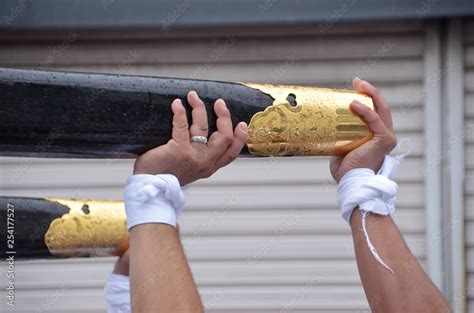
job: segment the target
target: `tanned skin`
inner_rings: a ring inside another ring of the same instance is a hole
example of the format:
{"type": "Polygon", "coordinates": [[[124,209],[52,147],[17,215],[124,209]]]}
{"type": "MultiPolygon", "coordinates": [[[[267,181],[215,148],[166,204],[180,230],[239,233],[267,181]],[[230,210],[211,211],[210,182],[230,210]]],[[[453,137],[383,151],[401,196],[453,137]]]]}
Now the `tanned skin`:
{"type": "MultiPolygon", "coordinates": [[[[192,126],[188,124],[185,110],[179,98],[172,103],[173,118],[172,139],[165,145],[153,149],[140,156],[135,163],[134,174],[174,174],[182,185],[188,184],[199,179],[208,177],[220,168],[227,165],[235,159],[245,144],[247,136],[247,124],[239,123],[233,131],[230,113],[223,100],[217,100],[214,107],[217,118],[217,131],[211,135],[207,144],[190,142],[190,136],[208,136],[208,125],[206,109],[196,92],[192,91],[188,94],[188,102],[192,108],[192,126]]],[[[131,307],[133,312],[203,312],[203,307],[176,229],[171,225],[156,223],[138,224],[130,229],[130,252],[129,259],[130,265],[131,307]]],[[[122,267],[116,271],[125,271],[122,267]]],[[[125,259],[120,263],[126,263],[125,259]]]]}
{"type": "MultiPolygon", "coordinates": [[[[352,214],[350,222],[358,267],[365,293],[372,311],[385,313],[400,312],[427,313],[450,312],[449,306],[443,296],[425,273],[407,246],[401,234],[390,216],[380,216],[369,214],[366,221],[368,233],[381,258],[395,272],[392,273],[376,261],[369,249],[363,232],[361,211],[356,208],[352,214]]],[[[351,105],[351,110],[366,122],[373,133],[373,139],[344,156],[334,157],[331,161],[330,167],[333,177],[337,181],[349,171],[356,168],[369,168],[377,172],[380,168],[386,154],[390,153],[396,145],[396,141],[390,109],[385,100],[377,89],[367,82],[357,78],[352,82],[355,89],[372,97],[374,104],[375,112],[355,100],[351,105]]]]}
{"type": "MultiPolygon", "coordinates": [[[[385,313],[400,312],[439,312],[446,313],[451,312],[449,306],[443,296],[425,273],[407,246],[402,236],[391,217],[370,214],[367,218],[367,229],[373,243],[384,262],[394,270],[393,274],[375,260],[368,247],[363,233],[361,212],[355,208],[350,221],[357,263],[362,283],[372,311],[385,313]]],[[[159,309],[165,312],[202,312],[202,305],[186,259],[182,249],[177,231],[171,226],[160,224],[142,224],[131,229],[131,256],[127,253],[119,259],[113,272],[128,276],[129,258],[132,295],[132,308],[134,312],[151,312],[159,309]]],[[[181,183],[188,183],[197,179],[210,176],[215,170],[231,162],[237,156],[245,142],[246,134],[246,125],[242,124],[237,127],[232,136],[228,112],[222,102],[216,103],[215,111],[221,121],[217,136],[226,148],[216,152],[216,145],[209,149],[192,143],[194,151],[202,154],[199,163],[187,145],[189,138],[188,126],[183,117],[184,110],[179,102],[175,101],[173,105],[174,119],[173,126],[173,139],[169,145],[161,151],[157,148],[141,157],[141,162],[135,163],[135,173],[172,173],[179,177],[181,183]],[[182,163],[193,164],[194,171],[183,175],[182,163]]],[[[365,121],[374,134],[371,140],[344,156],[332,157],[330,164],[330,170],[337,183],[345,173],[356,168],[369,168],[377,172],[383,163],[384,156],[392,151],[397,142],[394,132],[390,108],[378,90],[367,82],[355,77],[353,84],[355,89],[372,97],[375,108],[375,112],[355,100],[351,105],[351,110],[365,121]]],[[[204,116],[203,106],[195,93],[189,93],[188,100],[193,107],[193,124],[189,130],[192,135],[207,135],[207,123],[204,116]]]]}

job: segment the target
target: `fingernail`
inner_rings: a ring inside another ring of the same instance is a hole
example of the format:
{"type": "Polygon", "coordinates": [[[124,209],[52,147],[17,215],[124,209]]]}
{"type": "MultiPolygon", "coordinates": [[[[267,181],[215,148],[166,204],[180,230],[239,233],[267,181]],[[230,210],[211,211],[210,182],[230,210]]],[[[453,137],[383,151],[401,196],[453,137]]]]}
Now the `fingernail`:
{"type": "Polygon", "coordinates": [[[239,128],[243,133],[247,134],[248,131],[247,124],[244,122],[239,124],[239,128]]]}
{"type": "Polygon", "coordinates": [[[353,80],[354,82],[358,82],[363,81],[357,76],[356,77],[355,76],[353,80]]]}
{"type": "Polygon", "coordinates": [[[224,100],[222,99],[217,99],[216,102],[218,103],[222,103],[222,105],[225,106],[223,107],[227,109],[227,106],[224,100]]]}

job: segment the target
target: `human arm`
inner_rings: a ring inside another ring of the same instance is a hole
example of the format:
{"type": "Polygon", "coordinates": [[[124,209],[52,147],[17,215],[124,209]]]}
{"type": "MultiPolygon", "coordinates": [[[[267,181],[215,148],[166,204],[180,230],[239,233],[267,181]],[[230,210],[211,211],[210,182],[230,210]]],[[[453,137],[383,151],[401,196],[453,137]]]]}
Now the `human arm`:
{"type": "MultiPolygon", "coordinates": [[[[172,226],[160,223],[146,223],[130,227],[130,267],[131,303],[133,312],[150,312],[159,310],[165,312],[202,312],[202,305],[187,261],[180,242],[177,230],[172,226]]],[[[233,132],[229,112],[223,100],[216,101],[214,108],[217,118],[217,131],[212,134],[207,144],[190,142],[190,136],[208,136],[207,114],[204,105],[195,92],[189,92],[188,101],[192,108],[192,124],[189,128],[185,110],[180,100],[176,100],[172,103],[173,117],[172,139],[165,145],[149,151],[137,159],[134,168],[134,174],[171,174],[177,177],[181,186],[202,178],[209,177],[218,169],[228,164],[238,155],[246,140],[246,123],[240,123],[233,132]]]]}
{"type": "Polygon", "coordinates": [[[155,223],[149,223],[134,227],[130,233],[131,243],[130,250],[131,256],[130,260],[131,304],[133,312],[149,312],[153,311],[174,312],[202,312],[202,304],[177,232],[175,228],[167,224],[155,223]]]}
{"type": "MultiPolygon", "coordinates": [[[[358,269],[369,304],[373,312],[450,312],[448,304],[439,291],[424,272],[405,243],[402,236],[390,216],[370,214],[366,216],[367,232],[370,236],[372,243],[381,259],[392,269],[393,273],[381,265],[375,258],[368,246],[362,225],[362,214],[359,209],[355,208],[350,219],[358,269]]],[[[362,168],[368,168],[376,172],[380,169],[385,157],[396,146],[396,140],[393,130],[392,118],[389,107],[377,89],[365,81],[355,79],[353,84],[355,89],[372,97],[374,102],[375,112],[363,105],[356,102],[351,104],[351,110],[365,120],[374,134],[372,140],[352,151],[345,156],[332,158],[330,167],[333,176],[338,183],[344,175],[353,169],[362,168]]]]}
{"type": "Polygon", "coordinates": [[[361,223],[361,210],[354,210],[351,219],[351,227],[358,269],[364,288],[367,299],[373,312],[412,312],[449,313],[450,309],[445,299],[423,270],[407,246],[400,232],[391,217],[371,214],[367,217],[367,230],[370,235],[372,243],[376,248],[380,256],[394,272],[393,274],[378,263],[370,251],[366,242],[361,223]]]}

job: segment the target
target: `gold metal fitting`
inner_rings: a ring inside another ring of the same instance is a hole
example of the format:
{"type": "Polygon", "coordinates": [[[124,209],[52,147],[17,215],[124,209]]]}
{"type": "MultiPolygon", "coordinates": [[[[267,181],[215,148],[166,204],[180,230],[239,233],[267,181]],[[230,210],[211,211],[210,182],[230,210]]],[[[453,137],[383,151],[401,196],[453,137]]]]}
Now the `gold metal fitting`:
{"type": "Polygon", "coordinates": [[[349,90],[296,86],[277,85],[246,83],[240,83],[246,86],[258,90],[274,98],[274,103],[262,112],[257,113],[252,117],[248,129],[247,145],[250,153],[262,156],[282,156],[293,155],[316,156],[345,154],[365,142],[371,139],[372,133],[366,124],[357,116],[350,111],[349,106],[352,101],[357,100],[374,110],[372,99],[366,95],[349,90]],[[296,105],[291,104],[287,97],[293,97],[296,105]]]}
{"type": "Polygon", "coordinates": [[[45,243],[52,255],[67,257],[76,256],[95,256],[120,255],[128,249],[128,235],[125,211],[123,203],[116,201],[102,201],[86,199],[75,199],[47,198],[47,200],[57,202],[70,208],[70,211],[59,218],[52,221],[45,235],[45,243]]]}

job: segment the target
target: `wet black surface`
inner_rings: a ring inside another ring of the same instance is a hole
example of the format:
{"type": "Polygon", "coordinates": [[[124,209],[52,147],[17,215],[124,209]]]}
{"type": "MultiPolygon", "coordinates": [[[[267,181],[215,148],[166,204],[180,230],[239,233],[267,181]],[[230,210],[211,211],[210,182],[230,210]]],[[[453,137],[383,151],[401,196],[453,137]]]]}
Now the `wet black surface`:
{"type": "MultiPolygon", "coordinates": [[[[171,138],[171,123],[172,119],[171,102],[178,97],[182,99],[188,111],[189,120],[191,110],[186,101],[186,94],[191,90],[196,90],[206,104],[211,132],[216,129],[213,107],[215,100],[221,98],[225,100],[231,113],[234,126],[241,121],[249,122],[252,116],[272,104],[272,98],[261,92],[240,84],[223,82],[135,76],[111,75],[11,69],[0,69],[0,155],[9,156],[97,158],[126,158],[141,154],[147,150],[166,143],[171,138]]],[[[248,150],[244,148],[243,154],[247,154],[248,150]]]]}
{"type": "Polygon", "coordinates": [[[43,257],[52,257],[44,241],[44,237],[52,221],[69,212],[69,208],[59,203],[39,198],[0,197],[0,212],[2,223],[0,227],[0,236],[3,238],[0,253],[0,257],[3,259],[13,254],[16,258],[43,257]]]}

